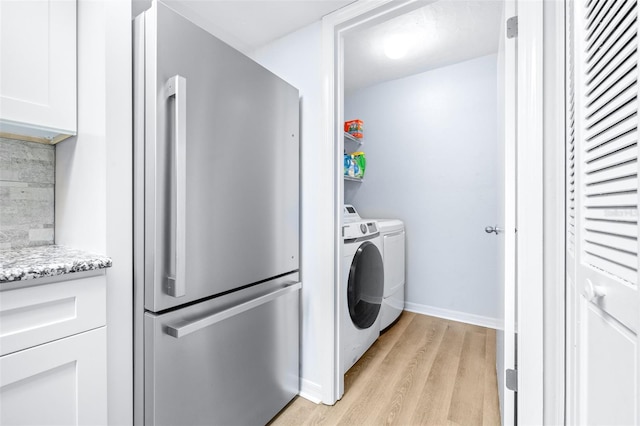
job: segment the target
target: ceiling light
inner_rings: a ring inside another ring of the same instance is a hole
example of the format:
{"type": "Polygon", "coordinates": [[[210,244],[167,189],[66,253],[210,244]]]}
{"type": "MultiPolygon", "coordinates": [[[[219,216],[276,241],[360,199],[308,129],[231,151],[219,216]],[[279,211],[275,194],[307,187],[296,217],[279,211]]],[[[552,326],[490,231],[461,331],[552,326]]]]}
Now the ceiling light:
{"type": "Polygon", "coordinates": [[[399,59],[405,56],[411,46],[411,39],[408,35],[404,34],[394,34],[387,37],[384,43],[384,52],[387,57],[391,59],[399,59]]]}

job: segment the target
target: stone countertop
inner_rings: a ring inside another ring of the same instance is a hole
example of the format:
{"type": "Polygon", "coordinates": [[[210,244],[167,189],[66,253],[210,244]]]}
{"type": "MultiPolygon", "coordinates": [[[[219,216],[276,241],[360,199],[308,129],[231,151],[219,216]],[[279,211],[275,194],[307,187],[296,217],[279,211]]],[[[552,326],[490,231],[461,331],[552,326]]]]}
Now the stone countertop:
{"type": "Polygon", "coordinates": [[[106,256],[58,245],[46,245],[13,249],[0,250],[0,284],[10,282],[62,275],[78,272],[107,268],[113,266],[110,258],[106,256]]]}

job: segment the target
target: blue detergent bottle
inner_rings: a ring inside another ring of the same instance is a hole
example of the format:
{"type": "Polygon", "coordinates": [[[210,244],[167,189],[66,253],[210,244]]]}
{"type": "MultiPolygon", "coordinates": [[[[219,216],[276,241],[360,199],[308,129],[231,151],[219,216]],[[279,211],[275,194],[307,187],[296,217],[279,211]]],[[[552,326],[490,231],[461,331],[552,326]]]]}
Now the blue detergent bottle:
{"type": "Polygon", "coordinates": [[[345,153],[344,156],[344,175],[348,176],[350,172],[351,166],[353,162],[351,156],[351,155],[345,153]]]}

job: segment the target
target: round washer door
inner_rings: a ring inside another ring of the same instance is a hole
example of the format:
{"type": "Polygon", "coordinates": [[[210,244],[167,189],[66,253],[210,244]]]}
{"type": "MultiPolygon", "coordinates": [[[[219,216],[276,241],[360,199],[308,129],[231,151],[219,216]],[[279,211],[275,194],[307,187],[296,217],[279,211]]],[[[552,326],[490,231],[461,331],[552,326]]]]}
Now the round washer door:
{"type": "Polygon", "coordinates": [[[384,286],[384,273],[382,257],[377,246],[370,242],[364,242],[357,250],[351,265],[348,281],[347,292],[348,309],[352,321],[358,328],[363,329],[371,327],[375,322],[379,313],[383,296],[384,286]]]}

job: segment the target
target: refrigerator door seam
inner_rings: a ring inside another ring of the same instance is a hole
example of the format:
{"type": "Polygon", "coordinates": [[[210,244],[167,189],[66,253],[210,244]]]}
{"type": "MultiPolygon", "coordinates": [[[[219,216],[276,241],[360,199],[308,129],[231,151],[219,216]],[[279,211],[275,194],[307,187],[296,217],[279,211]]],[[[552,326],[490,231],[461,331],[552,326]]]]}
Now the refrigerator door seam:
{"type": "Polygon", "coordinates": [[[185,336],[234,316],[269,302],[285,294],[301,289],[301,282],[290,283],[287,287],[279,289],[273,292],[240,304],[236,306],[208,316],[204,318],[189,322],[183,325],[177,326],[166,326],[166,333],[171,336],[178,339],[185,336]]]}

